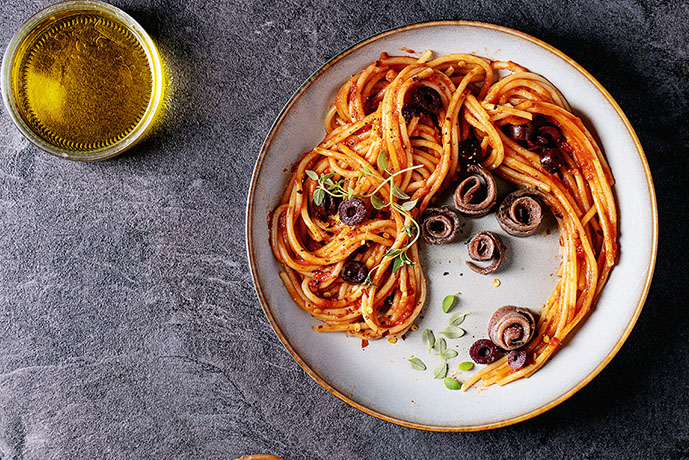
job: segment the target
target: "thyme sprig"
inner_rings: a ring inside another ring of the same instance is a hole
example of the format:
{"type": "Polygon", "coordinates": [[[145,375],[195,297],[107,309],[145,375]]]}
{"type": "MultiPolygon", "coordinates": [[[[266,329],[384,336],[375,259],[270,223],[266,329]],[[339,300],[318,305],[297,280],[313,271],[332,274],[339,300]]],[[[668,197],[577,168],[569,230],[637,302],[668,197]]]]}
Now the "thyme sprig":
{"type": "MultiPolygon", "coordinates": [[[[420,168],[424,165],[418,165],[403,169],[394,173],[388,172],[389,161],[385,150],[381,150],[377,159],[377,165],[380,169],[389,174],[371,193],[361,195],[355,194],[353,189],[348,186],[345,190],[345,179],[333,180],[335,173],[322,174],[318,175],[315,171],[309,170],[305,171],[308,177],[317,182],[316,188],[313,195],[313,201],[318,207],[322,204],[327,194],[335,197],[347,199],[356,198],[369,198],[372,206],[378,211],[387,207],[394,209],[405,218],[405,225],[402,231],[413,239],[403,248],[390,248],[383,256],[383,260],[370,270],[362,284],[367,287],[376,285],[371,278],[371,273],[383,264],[385,258],[392,258],[392,269],[394,273],[405,265],[415,266],[415,262],[408,257],[407,250],[418,240],[420,233],[420,227],[418,223],[409,212],[416,206],[418,199],[413,200],[394,183],[394,178],[399,175],[415,169],[420,168]],[[389,184],[389,194],[387,203],[376,194],[386,185],[389,184]],[[395,201],[394,197],[400,200],[410,200],[400,203],[395,201]]],[[[376,174],[367,163],[357,177],[372,176],[376,174]]]]}

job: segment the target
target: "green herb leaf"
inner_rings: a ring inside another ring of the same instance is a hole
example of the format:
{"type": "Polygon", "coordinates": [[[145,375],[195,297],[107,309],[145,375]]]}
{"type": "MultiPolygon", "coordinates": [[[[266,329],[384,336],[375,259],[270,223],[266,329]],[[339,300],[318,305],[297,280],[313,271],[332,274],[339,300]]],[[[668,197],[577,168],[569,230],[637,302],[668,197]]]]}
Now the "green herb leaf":
{"type": "Polygon", "coordinates": [[[409,359],[410,366],[415,370],[424,371],[426,370],[426,365],[418,358],[414,357],[414,358],[409,359]]]}
{"type": "Polygon", "coordinates": [[[320,206],[323,202],[325,198],[325,194],[326,192],[321,188],[316,188],[316,189],[313,194],[313,201],[315,205],[320,206]]]}
{"type": "Polygon", "coordinates": [[[399,199],[407,199],[410,197],[395,185],[393,183],[392,186],[392,195],[399,199]]]}
{"type": "Polygon", "coordinates": [[[402,259],[404,263],[409,265],[413,267],[415,264],[407,255],[406,251],[404,251],[401,255],[402,259]]]}
{"type": "Polygon", "coordinates": [[[444,379],[447,375],[448,370],[448,366],[447,363],[444,363],[434,369],[433,374],[433,378],[436,379],[444,379]]]}
{"type": "Polygon", "coordinates": [[[368,164],[366,164],[363,169],[362,174],[365,175],[373,175],[374,173],[372,169],[370,168],[368,164]]]}
{"type": "Polygon", "coordinates": [[[306,170],[305,172],[309,178],[313,179],[311,180],[318,181],[319,179],[319,177],[317,173],[312,170],[306,170]]]}
{"type": "Polygon", "coordinates": [[[447,313],[453,308],[455,301],[456,296],[460,294],[458,292],[457,294],[451,295],[446,296],[443,300],[442,304],[442,308],[445,313],[447,313]]]}
{"type": "Polygon", "coordinates": [[[466,371],[470,370],[474,367],[474,363],[472,362],[466,361],[459,364],[458,369],[460,371],[466,371]]]}
{"type": "Polygon", "coordinates": [[[331,178],[324,178],[322,182],[324,186],[331,190],[337,187],[335,183],[333,182],[331,178]]]}
{"type": "Polygon", "coordinates": [[[331,178],[334,177],[335,173],[330,173],[326,174],[321,174],[321,175],[318,179],[318,181],[319,185],[323,186],[326,182],[326,180],[329,184],[333,184],[331,178]]]}
{"type": "Polygon", "coordinates": [[[403,258],[402,258],[404,254],[399,254],[393,261],[393,274],[397,271],[405,264],[403,258]]]}
{"type": "Polygon", "coordinates": [[[432,331],[432,330],[426,328],[422,333],[422,343],[426,346],[428,347],[429,352],[429,354],[431,350],[435,343],[435,337],[432,331]]]}
{"type": "Polygon", "coordinates": [[[470,312],[460,313],[462,312],[457,312],[452,315],[449,320],[449,324],[453,326],[457,326],[463,323],[465,316],[470,312]]]}
{"type": "Polygon", "coordinates": [[[376,195],[372,195],[370,198],[371,203],[373,207],[377,210],[379,210],[385,207],[385,203],[384,202],[381,198],[376,195]]]}
{"type": "Polygon", "coordinates": [[[387,170],[388,166],[388,158],[385,150],[383,149],[382,149],[379,154],[377,159],[377,163],[378,167],[382,170],[387,170]]]}
{"type": "Polygon", "coordinates": [[[447,388],[451,390],[459,390],[462,388],[462,384],[454,378],[450,377],[446,377],[443,381],[446,388],[447,388]]]}
{"type": "Polygon", "coordinates": [[[391,249],[387,251],[384,255],[384,257],[392,257],[396,256],[402,252],[402,249],[396,248],[395,249],[391,249]]]}
{"type": "Polygon", "coordinates": [[[442,353],[447,348],[447,344],[445,339],[444,338],[440,338],[438,339],[437,339],[433,347],[433,351],[434,350],[438,353],[442,353]]]}
{"type": "Polygon", "coordinates": [[[416,200],[413,200],[403,203],[400,207],[401,210],[407,212],[411,211],[416,205],[418,200],[414,199],[416,200]]]}
{"type": "Polygon", "coordinates": [[[458,352],[454,350],[450,349],[447,349],[442,351],[439,355],[441,359],[446,360],[452,359],[458,356],[458,352]]]}
{"type": "Polygon", "coordinates": [[[454,326],[448,326],[445,330],[440,333],[444,335],[448,338],[451,339],[455,339],[460,337],[464,335],[465,331],[461,328],[454,326]]]}
{"type": "Polygon", "coordinates": [[[362,284],[365,286],[367,291],[370,286],[374,286],[377,287],[377,285],[372,281],[370,277],[370,272],[369,274],[363,282],[362,284]]]}
{"type": "Polygon", "coordinates": [[[404,227],[403,230],[407,235],[412,236],[415,230],[415,227],[411,224],[409,225],[404,227]]]}

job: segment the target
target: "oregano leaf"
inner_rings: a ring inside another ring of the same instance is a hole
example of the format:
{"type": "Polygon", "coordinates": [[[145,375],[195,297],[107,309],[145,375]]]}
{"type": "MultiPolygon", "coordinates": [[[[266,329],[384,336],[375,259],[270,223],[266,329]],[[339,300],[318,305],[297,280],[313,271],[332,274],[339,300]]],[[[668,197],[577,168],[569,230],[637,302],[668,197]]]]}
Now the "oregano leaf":
{"type": "Polygon", "coordinates": [[[432,330],[426,328],[422,333],[422,343],[426,346],[428,347],[429,352],[434,345],[435,343],[435,337],[432,331],[432,330]]]}
{"type": "Polygon", "coordinates": [[[319,179],[319,177],[317,173],[312,170],[306,170],[305,172],[309,178],[313,179],[311,180],[318,181],[319,179]]]}
{"type": "Polygon", "coordinates": [[[460,312],[456,312],[451,316],[449,320],[449,324],[453,326],[457,326],[463,323],[465,318],[468,313],[469,312],[462,313],[460,312]]]}
{"type": "Polygon", "coordinates": [[[313,196],[313,201],[316,206],[320,206],[323,202],[325,198],[325,193],[326,193],[322,188],[318,188],[314,191],[313,196]]]}
{"type": "Polygon", "coordinates": [[[426,369],[426,365],[419,358],[415,357],[410,359],[409,360],[410,365],[414,370],[425,371],[426,369]]]}
{"type": "Polygon", "coordinates": [[[384,255],[384,257],[392,257],[396,256],[402,252],[402,249],[396,248],[394,249],[389,249],[384,255]]]}
{"type": "Polygon", "coordinates": [[[466,361],[459,364],[458,369],[460,371],[467,371],[473,369],[474,365],[474,363],[469,361],[466,361]]]}
{"type": "Polygon", "coordinates": [[[449,295],[444,298],[442,304],[442,308],[445,313],[448,313],[453,307],[455,303],[456,296],[460,294],[458,292],[457,294],[449,295]]]}
{"type": "Polygon", "coordinates": [[[447,350],[443,350],[440,354],[440,358],[444,360],[447,360],[452,359],[458,356],[458,352],[454,350],[450,349],[445,349],[447,350]]]}
{"type": "Polygon", "coordinates": [[[447,375],[448,370],[448,366],[447,363],[442,363],[442,364],[434,369],[433,374],[433,378],[436,379],[444,379],[447,375]]]}
{"type": "Polygon", "coordinates": [[[392,195],[399,199],[406,199],[410,198],[410,197],[394,184],[392,184],[392,195]]]}
{"type": "Polygon", "coordinates": [[[448,338],[451,339],[455,339],[460,337],[464,335],[465,331],[461,328],[454,326],[448,326],[445,330],[440,333],[444,335],[448,338]]]}
{"type": "Polygon", "coordinates": [[[451,390],[460,390],[462,386],[462,384],[454,378],[450,377],[446,377],[443,381],[446,388],[450,389],[451,390]]]}
{"type": "Polygon", "coordinates": [[[371,204],[376,210],[379,210],[385,207],[385,203],[384,202],[381,198],[376,195],[372,195],[370,198],[371,204]]]}
{"type": "Polygon", "coordinates": [[[387,170],[388,166],[388,158],[385,149],[382,149],[379,154],[377,160],[377,164],[380,169],[384,171],[387,170]]]}
{"type": "Polygon", "coordinates": [[[445,339],[444,338],[440,338],[436,340],[434,345],[433,348],[437,353],[441,353],[443,351],[447,348],[447,344],[445,339]]]}
{"type": "Polygon", "coordinates": [[[402,204],[400,207],[403,211],[408,212],[412,210],[416,205],[418,200],[416,199],[414,200],[408,201],[402,204]]]}
{"type": "Polygon", "coordinates": [[[399,254],[393,261],[393,273],[394,273],[400,269],[404,264],[403,257],[402,259],[403,254],[399,254]]]}

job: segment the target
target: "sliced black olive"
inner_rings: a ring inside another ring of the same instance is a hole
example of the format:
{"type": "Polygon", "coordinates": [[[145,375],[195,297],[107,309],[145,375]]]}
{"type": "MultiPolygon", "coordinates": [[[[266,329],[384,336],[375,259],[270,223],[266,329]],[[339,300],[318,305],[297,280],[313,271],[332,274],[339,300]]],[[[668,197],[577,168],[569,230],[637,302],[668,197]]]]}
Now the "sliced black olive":
{"type": "Polygon", "coordinates": [[[544,125],[549,123],[548,119],[544,116],[539,114],[533,117],[532,122],[535,128],[537,129],[544,125]]]}
{"type": "Polygon", "coordinates": [[[416,106],[412,104],[407,104],[403,106],[402,111],[402,115],[405,121],[405,123],[409,124],[409,123],[413,117],[419,115],[420,113],[419,108],[416,106]]]}
{"type": "Polygon", "coordinates": [[[497,270],[500,265],[505,258],[506,253],[506,249],[499,236],[489,231],[481,231],[473,236],[468,244],[468,254],[474,261],[493,261],[487,266],[482,268],[471,262],[467,261],[467,265],[474,271],[480,274],[489,274],[497,270]]]}
{"type": "Polygon", "coordinates": [[[456,212],[445,206],[440,207],[428,207],[424,213],[421,225],[421,234],[425,242],[429,244],[445,244],[454,240],[458,233],[460,225],[460,219],[456,212]]]}
{"type": "Polygon", "coordinates": [[[365,204],[360,198],[350,198],[345,200],[339,205],[338,214],[341,222],[348,226],[356,225],[364,221],[367,215],[367,209],[365,204]]]}
{"type": "Polygon", "coordinates": [[[535,133],[535,128],[532,122],[528,122],[521,125],[507,125],[506,130],[506,134],[512,139],[518,142],[523,143],[527,143],[533,141],[535,133]]]}
{"type": "Polygon", "coordinates": [[[418,105],[414,104],[405,104],[402,109],[402,115],[406,123],[408,124],[414,116],[419,116],[424,115],[428,116],[432,123],[439,129],[438,119],[436,114],[418,105]]]}
{"type": "Polygon", "coordinates": [[[557,173],[563,165],[563,163],[560,151],[556,148],[546,148],[541,155],[540,160],[541,165],[547,173],[553,174],[557,173]]]}
{"type": "Polygon", "coordinates": [[[357,261],[350,260],[345,263],[341,271],[340,275],[343,280],[349,283],[356,284],[361,284],[365,280],[367,276],[369,271],[367,267],[364,263],[357,261]]]}
{"type": "Polygon", "coordinates": [[[487,339],[481,339],[474,342],[469,351],[470,356],[473,361],[478,364],[486,364],[494,362],[498,357],[498,348],[493,342],[487,339]]]}
{"type": "Polygon", "coordinates": [[[434,112],[442,107],[442,103],[441,98],[437,91],[427,86],[419,86],[412,95],[412,102],[417,105],[429,111],[434,112]]]}
{"type": "Polygon", "coordinates": [[[459,159],[462,163],[466,165],[479,163],[485,159],[485,155],[481,148],[480,144],[475,138],[469,138],[462,141],[458,144],[458,153],[459,159]]]}
{"type": "Polygon", "coordinates": [[[508,355],[508,364],[513,370],[517,370],[522,368],[526,363],[527,354],[525,350],[521,349],[519,350],[515,350],[511,351],[508,355]]]}
{"type": "Polygon", "coordinates": [[[524,189],[520,189],[506,196],[499,208],[496,217],[500,225],[505,231],[511,235],[521,237],[529,236],[536,232],[542,220],[543,215],[541,203],[537,198],[534,190],[524,189]]]}
{"type": "MultiPolygon", "coordinates": [[[[540,138],[544,138],[547,140],[546,145],[551,145],[558,146],[565,141],[559,129],[555,125],[547,123],[537,129],[537,136],[540,138]]],[[[544,143],[540,140],[539,138],[539,142],[544,143]]]]}
{"type": "Polygon", "coordinates": [[[312,204],[314,211],[322,218],[326,218],[331,215],[336,213],[338,209],[340,202],[341,198],[334,197],[329,194],[325,194],[324,198],[320,205],[313,203],[312,204]]]}

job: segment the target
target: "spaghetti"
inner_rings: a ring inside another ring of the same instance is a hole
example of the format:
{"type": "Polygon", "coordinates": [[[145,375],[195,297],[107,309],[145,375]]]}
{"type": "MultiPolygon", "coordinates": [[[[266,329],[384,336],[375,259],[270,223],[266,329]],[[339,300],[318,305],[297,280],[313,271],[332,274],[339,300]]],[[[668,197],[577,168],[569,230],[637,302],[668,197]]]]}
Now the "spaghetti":
{"type": "Polygon", "coordinates": [[[271,221],[271,249],[284,268],[280,275],[293,299],[304,310],[324,323],[315,327],[316,331],[342,331],[361,339],[396,338],[408,331],[425,303],[426,283],[418,257],[419,218],[437,194],[455,182],[464,167],[459,159],[463,141],[473,138],[480,146],[480,165],[519,186],[534,189],[556,216],[560,232],[562,258],[557,286],[543,307],[533,340],[526,346],[530,363],[515,372],[504,357],[476,372],[464,385],[465,390],[481,379],[484,385],[503,384],[530,375],[543,365],[569,333],[583,319],[603,287],[617,256],[617,218],[610,170],[595,141],[558,90],[544,78],[512,62],[493,61],[473,55],[451,54],[433,59],[429,50],[419,58],[383,55],[343,84],[325,117],[326,138],[298,162],[271,221]],[[544,170],[539,156],[505,134],[502,127],[527,123],[539,115],[558,127],[567,144],[563,167],[553,173],[544,170]],[[365,217],[356,225],[345,225],[333,210],[337,201],[360,199],[368,208],[365,217]],[[349,262],[364,264],[369,273],[361,285],[343,280],[341,274],[349,262]]]}

